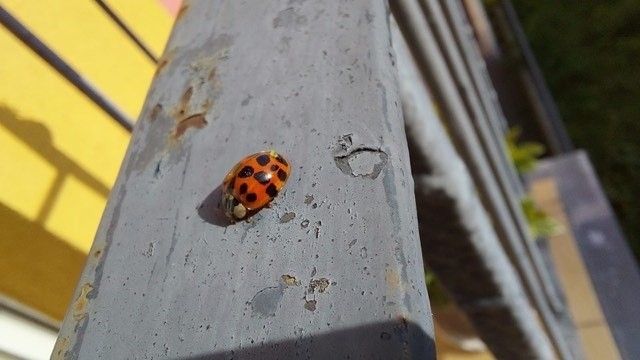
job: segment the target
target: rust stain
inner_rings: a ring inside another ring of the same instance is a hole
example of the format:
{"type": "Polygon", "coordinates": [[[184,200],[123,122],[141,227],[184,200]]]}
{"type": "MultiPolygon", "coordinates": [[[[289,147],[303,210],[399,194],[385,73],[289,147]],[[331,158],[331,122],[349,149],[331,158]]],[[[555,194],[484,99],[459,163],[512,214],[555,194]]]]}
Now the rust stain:
{"type": "Polygon", "coordinates": [[[162,72],[169,64],[171,64],[175,57],[177,53],[178,52],[174,49],[170,49],[172,50],[165,50],[165,51],[158,61],[157,65],[156,66],[156,70],[154,75],[156,76],[162,72]]]}
{"type": "Polygon", "coordinates": [[[81,289],[81,293],[78,297],[74,302],[72,306],[73,310],[73,319],[77,321],[81,320],[87,316],[86,308],[89,303],[89,299],[87,297],[88,293],[92,291],[93,287],[89,283],[85,283],[81,289]]]}
{"type": "Polygon", "coordinates": [[[207,98],[203,104],[202,107],[204,110],[204,111],[208,111],[211,107],[212,106],[212,102],[211,99],[207,98]]]}
{"type": "Polygon", "coordinates": [[[200,129],[204,127],[207,123],[204,113],[199,113],[187,117],[178,123],[175,128],[172,134],[172,139],[178,139],[190,128],[194,127],[200,129]]]}
{"type": "Polygon", "coordinates": [[[68,351],[69,343],[68,337],[63,337],[59,339],[58,340],[56,344],[56,351],[52,354],[51,359],[57,360],[58,359],[65,359],[67,351],[68,351]]]}
{"type": "Polygon", "coordinates": [[[104,252],[104,248],[103,246],[97,249],[93,252],[92,257],[97,260],[99,260],[102,256],[104,252]]]}
{"type": "Polygon", "coordinates": [[[186,116],[189,105],[192,96],[194,91],[192,85],[185,90],[180,99],[180,102],[176,108],[175,106],[174,114],[175,118],[180,122],[185,120],[188,116],[186,116]]]}
{"type": "Polygon", "coordinates": [[[209,81],[213,80],[216,76],[217,68],[216,66],[213,66],[209,72],[208,77],[208,79],[209,81]]]}
{"type": "Polygon", "coordinates": [[[150,113],[150,119],[152,122],[155,121],[158,116],[162,111],[163,109],[162,105],[158,103],[152,109],[150,113]]]}
{"type": "Polygon", "coordinates": [[[180,20],[184,15],[188,9],[189,7],[189,5],[185,4],[183,4],[180,8],[176,16],[176,22],[180,21],[180,20]]]}
{"type": "Polygon", "coordinates": [[[180,115],[184,115],[188,106],[190,100],[193,94],[193,87],[189,87],[183,94],[181,98],[179,107],[178,108],[178,114],[180,115]]]}
{"type": "Polygon", "coordinates": [[[163,58],[160,59],[157,65],[156,70],[154,75],[156,76],[160,73],[161,73],[164,68],[170,63],[169,59],[163,57],[163,58]]]}
{"type": "Polygon", "coordinates": [[[390,289],[397,289],[400,285],[401,281],[400,277],[396,271],[392,268],[391,267],[387,267],[386,271],[385,278],[387,285],[390,289]]]}

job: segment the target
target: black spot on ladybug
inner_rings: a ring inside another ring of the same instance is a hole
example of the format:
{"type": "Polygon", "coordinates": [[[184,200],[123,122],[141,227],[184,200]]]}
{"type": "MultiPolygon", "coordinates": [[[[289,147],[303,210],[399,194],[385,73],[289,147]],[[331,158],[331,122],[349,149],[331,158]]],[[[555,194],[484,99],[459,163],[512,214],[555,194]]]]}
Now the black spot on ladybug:
{"type": "Polygon", "coordinates": [[[249,166],[245,166],[245,167],[241,169],[242,170],[238,173],[238,177],[242,178],[246,178],[251,176],[252,174],[253,176],[254,171],[253,167],[249,166]]]}
{"type": "Polygon", "coordinates": [[[248,185],[245,183],[244,183],[240,185],[239,192],[240,194],[244,194],[246,193],[248,189],[248,185]]]}
{"type": "Polygon", "coordinates": [[[286,160],[281,156],[278,154],[276,157],[276,161],[277,161],[286,166],[288,166],[288,164],[286,160]]]}
{"type": "Polygon", "coordinates": [[[245,199],[246,199],[247,202],[253,202],[257,200],[257,195],[254,193],[250,193],[248,194],[247,194],[245,199]]]}
{"type": "Polygon", "coordinates": [[[284,182],[287,178],[287,175],[285,171],[281,169],[277,172],[278,179],[284,182]]]}
{"type": "Polygon", "coordinates": [[[265,166],[270,162],[270,158],[268,155],[264,154],[257,157],[256,160],[261,166],[265,166]]]}
{"type": "Polygon", "coordinates": [[[278,191],[275,185],[273,184],[269,184],[271,185],[267,186],[266,191],[267,195],[271,197],[272,198],[278,195],[278,191]]]}
{"type": "Polygon", "coordinates": [[[254,178],[260,183],[263,184],[268,184],[271,178],[271,174],[268,173],[264,171],[257,172],[259,173],[254,174],[254,178]]]}
{"type": "Polygon", "coordinates": [[[279,166],[275,164],[273,164],[272,166],[271,164],[270,170],[274,172],[278,170],[279,168],[279,166]]]}

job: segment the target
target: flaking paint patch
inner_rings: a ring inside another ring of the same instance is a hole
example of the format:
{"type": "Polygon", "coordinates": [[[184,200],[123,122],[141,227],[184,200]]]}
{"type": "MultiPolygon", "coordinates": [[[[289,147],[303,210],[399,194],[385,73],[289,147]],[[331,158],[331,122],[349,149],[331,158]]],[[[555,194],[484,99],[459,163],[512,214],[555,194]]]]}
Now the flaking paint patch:
{"type": "MultiPolygon", "coordinates": [[[[109,249],[113,241],[114,233],[119,220],[122,205],[127,192],[125,184],[120,184],[116,183],[116,187],[112,193],[94,243],[94,248],[101,249],[100,257],[89,257],[85,269],[85,275],[82,276],[88,278],[93,277],[92,283],[86,283],[80,290],[77,300],[84,298],[87,299],[85,309],[91,299],[95,299],[99,294],[100,286],[103,275],[103,270],[106,259],[109,253],[109,249]],[[92,287],[90,291],[84,291],[87,284],[92,287]],[[103,224],[107,219],[110,219],[106,229],[103,224]],[[110,205],[114,203],[113,207],[110,205]]],[[[68,349],[61,352],[65,358],[78,358],[83,343],[80,339],[84,336],[88,323],[88,316],[83,316],[76,320],[75,311],[71,315],[77,322],[72,329],[66,328],[64,324],[59,336],[66,335],[67,342],[64,346],[68,349]]],[[[128,174],[131,170],[133,164],[130,160],[125,166],[124,174],[128,174]]],[[[57,353],[58,344],[55,350],[57,353]]]]}
{"type": "Polygon", "coordinates": [[[310,300],[305,300],[304,308],[312,312],[316,310],[317,305],[317,301],[314,299],[310,300]]]}
{"type": "Polygon", "coordinates": [[[286,212],[285,214],[281,216],[280,221],[280,223],[286,223],[291,221],[295,218],[296,214],[293,212],[286,212]]]}
{"type": "Polygon", "coordinates": [[[282,274],[281,279],[282,283],[286,286],[297,286],[301,285],[301,281],[299,280],[294,276],[287,274],[283,275],[282,274]]]}
{"type": "Polygon", "coordinates": [[[334,156],[334,160],[339,169],[345,174],[355,177],[364,177],[372,179],[376,179],[388,161],[388,154],[380,149],[375,147],[368,147],[363,146],[355,148],[345,155],[338,155],[334,156]]]}
{"type": "Polygon", "coordinates": [[[73,312],[73,319],[77,321],[81,320],[87,316],[87,307],[90,301],[87,296],[93,289],[90,283],[86,283],[81,287],[81,292],[77,299],[74,302],[72,306],[73,312]]]}
{"type": "Polygon", "coordinates": [[[392,292],[396,292],[401,283],[401,281],[400,277],[393,266],[389,265],[385,270],[385,278],[387,285],[388,289],[392,292]]]}
{"type": "Polygon", "coordinates": [[[62,360],[67,358],[67,354],[69,346],[69,338],[65,336],[58,339],[56,343],[55,350],[52,354],[51,357],[52,360],[62,360]]]}
{"type": "Polygon", "coordinates": [[[362,144],[354,146],[354,141],[355,135],[351,133],[339,137],[333,151],[334,161],[339,169],[345,174],[354,177],[359,177],[376,179],[385,167],[389,159],[389,155],[379,147],[362,144]]]}
{"type": "Polygon", "coordinates": [[[318,293],[323,293],[327,290],[330,285],[330,280],[327,278],[321,278],[317,279],[311,279],[308,288],[308,293],[311,294],[315,293],[315,291],[320,292],[318,293]]]}

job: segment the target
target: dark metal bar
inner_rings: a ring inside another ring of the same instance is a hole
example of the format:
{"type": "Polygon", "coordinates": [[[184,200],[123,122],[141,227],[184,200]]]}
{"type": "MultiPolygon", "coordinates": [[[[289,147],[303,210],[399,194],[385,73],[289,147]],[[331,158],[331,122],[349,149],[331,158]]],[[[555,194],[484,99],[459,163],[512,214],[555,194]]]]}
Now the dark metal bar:
{"type": "Polygon", "coordinates": [[[51,66],[107,113],[123,127],[128,131],[132,131],[134,122],[120,110],[102,94],[61,58],[41,41],[0,5],[0,23],[10,31],[33,51],[37,54],[51,66]]]}
{"type": "Polygon", "coordinates": [[[157,57],[153,53],[133,31],[120,19],[104,1],[100,0],[94,0],[101,8],[129,37],[147,56],[150,60],[157,64],[158,61],[157,57]]]}

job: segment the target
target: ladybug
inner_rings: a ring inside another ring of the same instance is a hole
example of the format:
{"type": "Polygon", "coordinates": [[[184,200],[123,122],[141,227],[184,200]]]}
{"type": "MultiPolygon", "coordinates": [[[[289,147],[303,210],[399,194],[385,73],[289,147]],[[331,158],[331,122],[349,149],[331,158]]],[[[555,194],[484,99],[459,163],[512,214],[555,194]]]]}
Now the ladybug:
{"type": "Polygon", "coordinates": [[[285,184],[290,174],[291,169],[287,160],[274,150],[267,150],[250,155],[238,162],[226,176],[221,187],[222,194],[219,207],[227,218],[232,222],[241,220],[265,206],[269,206],[271,201],[276,197],[285,184]]]}

